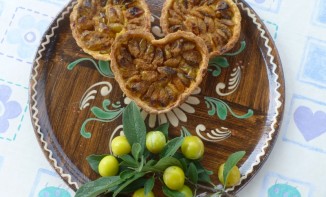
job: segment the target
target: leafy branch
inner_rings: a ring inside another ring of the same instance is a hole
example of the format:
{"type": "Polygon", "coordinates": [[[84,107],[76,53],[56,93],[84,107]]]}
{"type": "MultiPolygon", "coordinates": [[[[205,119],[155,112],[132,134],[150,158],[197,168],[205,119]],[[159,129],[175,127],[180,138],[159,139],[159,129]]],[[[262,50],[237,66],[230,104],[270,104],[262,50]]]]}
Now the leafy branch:
{"type": "MultiPolygon", "coordinates": [[[[123,110],[122,118],[124,133],[128,141],[131,146],[131,150],[130,154],[118,156],[119,166],[119,172],[117,176],[103,177],[85,184],[76,192],[76,197],[91,197],[103,194],[112,193],[113,197],[117,196],[121,193],[130,193],[142,187],[144,188],[144,194],[149,194],[155,186],[155,180],[159,180],[163,183],[162,190],[165,195],[169,197],[184,197],[184,194],[177,190],[173,190],[168,187],[162,179],[162,174],[164,174],[166,169],[172,166],[182,169],[186,177],[185,181],[193,187],[195,196],[198,189],[204,189],[209,191],[216,195],[222,194],[225,190],[226,184],[223,189],[212,183],[210,176],[214,173],[207,169],[202,165],[200,160],[192,160],[185,157],[179,150],[186,137],[192,137],[190,132],[184,127],[182,127],[181,135],[171,139],[167,142],[160,154],[154,155],[149,152],[146,147],[146,126],[141,116],[139,109],[133,101],[123,110]]],[[[244,152],[239,152],[231,155],[226,162],[224,168],[223,177],[227,180],[232,169],[240,160],[244,156],[244,152]]],[[[90,155],[87,159],[90,166],[95,172],[99,173],[99,167],[101,160],[107,156],[107,154],[101,155],[90,155]]],[[[155,128],[168,136],[169,123],[166,123],[155,128]]]]}

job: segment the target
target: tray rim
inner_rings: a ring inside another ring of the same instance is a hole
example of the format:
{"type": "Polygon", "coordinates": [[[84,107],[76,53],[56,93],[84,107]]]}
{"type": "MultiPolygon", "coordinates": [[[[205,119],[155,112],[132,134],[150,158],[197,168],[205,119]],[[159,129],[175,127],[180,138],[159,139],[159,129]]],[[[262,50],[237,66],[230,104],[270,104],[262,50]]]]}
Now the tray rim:
{"type": "MultiPolygon", "coordinates": [[[[227,189],[226,192],[236,193],[240,191],[244,186],[250,182],[264,164],[275,145],[282,123],[284,114],[285,96],[285,85],[283,68],[279,54],[274,41],[271,36],[267,28],[258,15],[250,6],[250,5],[243,0],[233,0],[238,6],[241,9],[248,14],[248,17],[252,18],[253,22],[261,33],[261,37],[265,40],[264,44],[268,51],[266,54],[269,58],[269,63],[273,66],[270,68],[265,64],[266,67],[268,67],[275,78],[274,82],[276,87],[273,91],[277,96],[273,99],[276,105],[274,109],[277,113],[274,114],[272,123],[269,128],[272,130],[268,132],[268,136],[261,149],[259,154],[256,155],[256,157],[248,170],[242,175],[238,184],[227,189]],[[275,64],[275,59],[279,63],[275,64]]],[[[57,160],[53,156],[52,150],[48,149],[48,143],[44,140],[44,136],[39,122],[36,96],[38,92],[36,88],[37,84],[36,76],[39,74],[37,69],[40,67],[39,61],[43,56],[47,46],[55,35],[55,30],[59,28],[60,22],[65,19],[66,15],[70,13],[77,1],[78,0],[72,0],[64,6],[61,12],[60,11],[48,27],[47,31],[44,33],[34,59],[30,74],[29,103],[29,109],[34,132],[37,138],[37,140],[46,158],[50,164],[63,180],[67,183],[69,187],[75,191],[80,187],[77,182],[72,181],[72,175],[68,172],[64,172],[63,168],[59,166],[57,160]]]]}

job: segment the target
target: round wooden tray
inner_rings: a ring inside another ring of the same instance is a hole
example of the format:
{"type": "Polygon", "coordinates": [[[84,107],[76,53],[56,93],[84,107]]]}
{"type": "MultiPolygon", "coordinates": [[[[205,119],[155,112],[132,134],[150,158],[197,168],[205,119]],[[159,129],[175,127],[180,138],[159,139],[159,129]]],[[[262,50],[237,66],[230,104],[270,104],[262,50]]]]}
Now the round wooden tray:
{"type": "MultiPolygon", "coordinates": [[[[178,108],[168,113],[159,116],[142,113],[149,130],[163,122],[168,121],[171,125],[169,133],[171,137],[179,135],[181,126],[185,126],[193,135],[197,135],[204,140],[206,150],[203,161],[205,166],[216,173],[218,165],[224,162],[231,153],[241,150],[245,150],[246,154],[239,164],[242,176],[240,184],[227,190],[234,194],[253,177],[269,155],[277,136],[283,115],[284,101],[284,82],[282,68],[278,53],[271,37],[260,19],[252,9],[243,0],[236,0],[242,16],[242,32],[239,42],[229,54],[219,58],[220,64],[210,65],[208,73],[198,89],[178,108]],[[244,50],[238,54],[231,54],[241,48],[241,43],[246,45],[244,50]]],[[[67,65],[81,58],[91,58],[76,45],[71,33],[69,22],[69,15],[75,2],[71,2],[58,16],[51,25],[43,38],[34,63],[31,77],[30,100],[31,114],[35,132],[46,157],[54,168],[72,189],[76,190],[80,186],[91,179],[95,179],[99,176],[91,170],[86,160],[87,155],[109,153],[109,142],[112,135],[122,130],[121,114],[129,99],[125,97],[114,79],[103,76],[96,68],[98,62],[82,61],[72,70],[67,69],[67,65]],[[95,108],[109,115],[112,118],[106,119],[93,112],[95,108]],[[91,133],[91,138],[86,138],[80,134],[83,129],[91,133]]],[[[147,0],[153,14],[152,21],[152,32],[158,37],[162,36],[158,23],[163,0],[147,0]]],[[[211,178],[217,183],[217,174],[211,178]]]]}

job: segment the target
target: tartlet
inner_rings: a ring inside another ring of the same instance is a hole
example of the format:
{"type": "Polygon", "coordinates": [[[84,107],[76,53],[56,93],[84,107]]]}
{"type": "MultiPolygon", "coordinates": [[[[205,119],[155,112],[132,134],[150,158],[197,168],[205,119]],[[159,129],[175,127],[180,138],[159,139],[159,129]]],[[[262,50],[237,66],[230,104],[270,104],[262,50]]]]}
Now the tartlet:
{"type": "Polygon", "coordinates": [[[135,101],[138,106],[150,113],[154,113],[158,114],[167,112],[181,104],[200,83],[207,70],[208,60],[208,52],[204,41],[190,32],[184,32],[180,31],[169,34],[164,38],[157,41],[151,33],[139,31],[130,31],[118,36],[112,47],[111,58],[111,68],[120,87],[129,98],[135,101]]]}
{"type": "Polygon", "coordinates": [[[74,7],[70,17],[70,25],[74,39],[76,40],[77,45],[83,49],[87,53],[91,55],[96,59],[101,60],[110,60],[111,47],[115,39],[118,35],[130,30],[139,29],[146,31],[150,31],[150,20],[151,14],[145,0],[78,0],[77,4],[74,7]]]}
{"type": "Polygon", "coordinates": [[[241,14],[236,4],[231,0],[167,0],[164,5],[160,21],[164,34],[175,32],[179,30],[192,32],[196,35],[201,37],[206,42],[210,57],[223,54],[234,47],[239,38],[241,29],[241,14]]]}

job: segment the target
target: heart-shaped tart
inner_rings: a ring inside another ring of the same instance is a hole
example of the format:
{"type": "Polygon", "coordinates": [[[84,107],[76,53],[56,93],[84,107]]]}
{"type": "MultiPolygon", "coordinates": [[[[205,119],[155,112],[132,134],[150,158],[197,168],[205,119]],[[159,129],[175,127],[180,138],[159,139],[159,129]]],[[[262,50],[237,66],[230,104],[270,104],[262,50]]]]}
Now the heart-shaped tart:
{"type": "Polygon", "coordinates": [[[165,38],[156,41],[151,33],[140,31],[131,31],[117,37],[116,42],[112,45],[111,60],[111,68],[120,87],[127,96],[135,101],[139,107],[150,113],[164,113],[169,111],[183,102],[196,87],[201,83],[202,79],[206,72],[208,63],[208,52],[204,42],[201,38],[196,36],[192,33],[179,31],[175,33],[168,34],[165,38]]]}
{"type": "Polygon", "coordinates": [[[231,49],[239,39],[241,27],[241,15],[237,6],[232,0],[167,0],[164,5],[160,21],[164,33],[166,34],[180,30],[193,32],[196,35],[200,36],[206,42],[210,57],[222,54],[231,49]]]}
{"type": "Polygon", "coordinates": [[[78,0],[78,2],[75,6],[70,16],[70,23],[72,34],[78,45],[80,47],[87,53],[100,60],[110,60],[111,47],[116,37],[128,30],[140,29],[144,31],[150,31],[150,19],[151,15],[148,7],[144,0],[78,0]]]}

